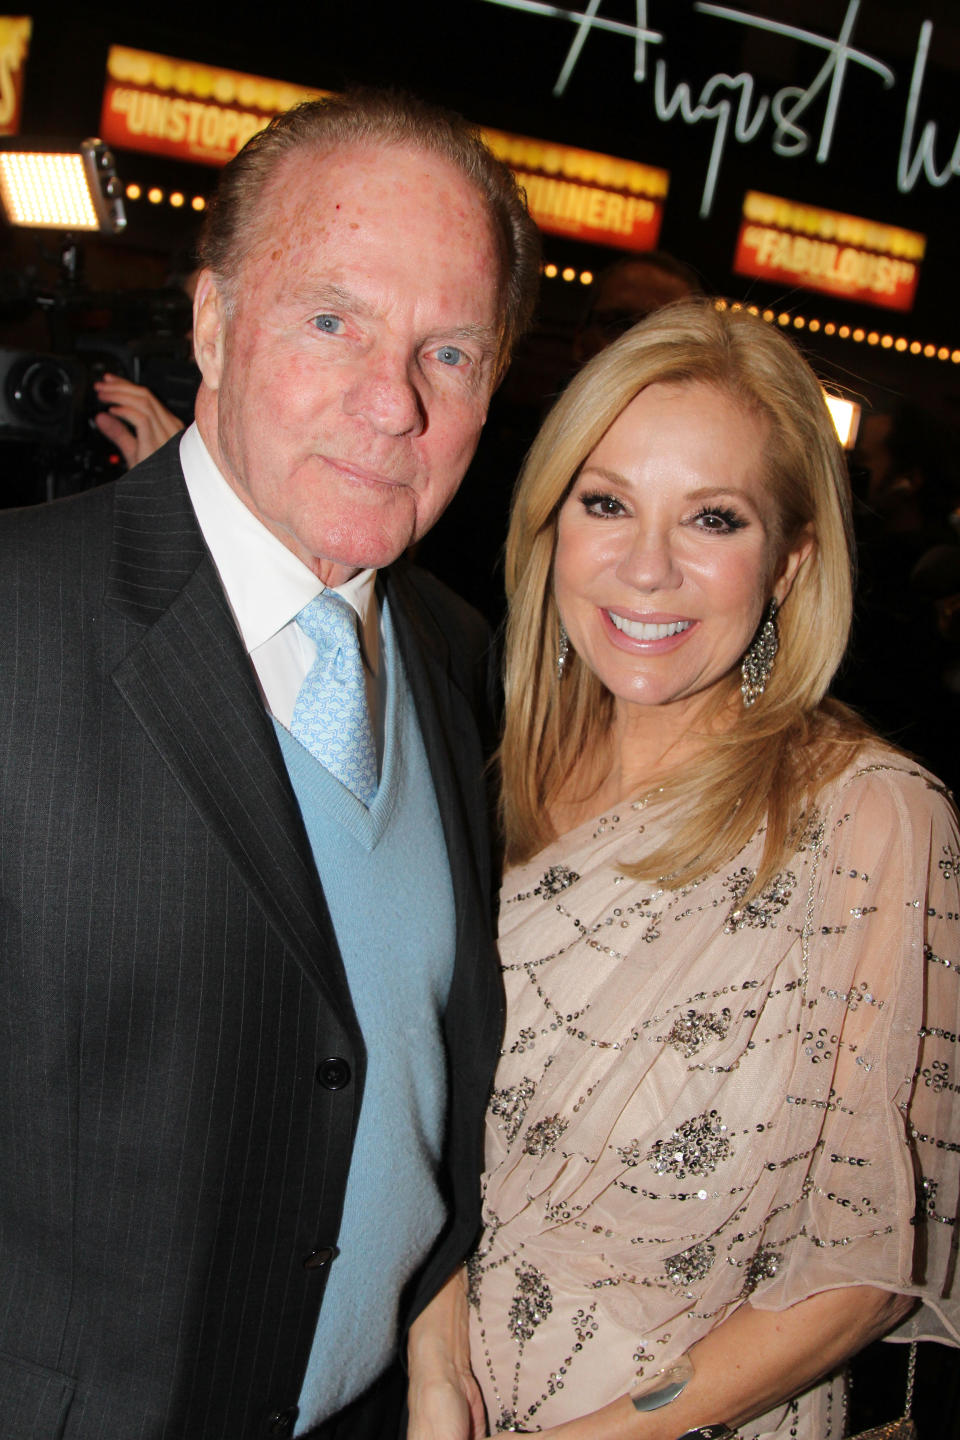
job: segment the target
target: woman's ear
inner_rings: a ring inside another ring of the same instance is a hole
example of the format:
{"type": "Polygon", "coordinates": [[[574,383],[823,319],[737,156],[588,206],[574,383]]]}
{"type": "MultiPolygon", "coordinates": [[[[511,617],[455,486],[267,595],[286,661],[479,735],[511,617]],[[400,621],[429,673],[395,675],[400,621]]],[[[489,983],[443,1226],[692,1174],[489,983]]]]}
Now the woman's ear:
{"type": "Polygon", "coordinates": [[[801,531],[796,540],[785,556],[773,587],[772,594],[780,607],[789,594],[799,569],[814,551],[816,542],[812,526],[807,524],[801,531]]]}

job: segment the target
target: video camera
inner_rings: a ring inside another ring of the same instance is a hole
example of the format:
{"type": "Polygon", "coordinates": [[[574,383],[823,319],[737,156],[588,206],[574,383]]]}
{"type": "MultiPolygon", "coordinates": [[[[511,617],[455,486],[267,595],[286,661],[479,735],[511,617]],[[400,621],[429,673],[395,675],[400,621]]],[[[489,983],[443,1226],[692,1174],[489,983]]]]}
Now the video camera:
{"type": "Polygon", "coordinates": [[[190,341],[191,307],[187,294],[179,289],[87,293],[68,290],[52,295],[11,295],[9,282],[6,295],[0,294],[0,321],[38,309],[45,315],[49,349],[0,349],[0,462],[12,484],[0,484],[0,506],[54,498],[99,484],[117,474],[117,454],[95,426],[93,417],[101,407],[93,384],[108,371],[146,387],[186,425],[191,422],[199,375],[192,358],[190,341]]]}

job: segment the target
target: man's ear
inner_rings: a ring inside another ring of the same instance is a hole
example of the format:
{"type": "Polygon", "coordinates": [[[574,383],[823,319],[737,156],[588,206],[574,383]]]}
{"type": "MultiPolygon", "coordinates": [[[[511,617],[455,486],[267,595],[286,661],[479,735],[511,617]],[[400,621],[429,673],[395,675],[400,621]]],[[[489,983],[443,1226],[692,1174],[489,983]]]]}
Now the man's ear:
{"type": "Polygon", "coordinates": [[[215,392],[219,387],[223,366],[223,356],[226,322],[225,303],[211,270],[203,269],[198,277],[194,297],[194,314],[193,345],[195,358],[206,386],[215,392]]]}

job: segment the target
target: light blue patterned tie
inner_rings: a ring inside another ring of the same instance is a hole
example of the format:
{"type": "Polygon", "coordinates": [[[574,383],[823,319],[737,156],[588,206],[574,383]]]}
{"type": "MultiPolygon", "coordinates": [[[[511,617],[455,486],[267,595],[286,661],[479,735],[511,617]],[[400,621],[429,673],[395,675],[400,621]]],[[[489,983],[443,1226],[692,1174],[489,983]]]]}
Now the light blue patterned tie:
{"type": "Polygon", "coordinates": [[[343,598],[331,591],[323,591],[296,616],[297,625],[316,642],[317,656],[298,693],[291,722],[291,732],[323,765],[367,806],[374,797],[378,786],[376,752],[367,707],[364,671],[357,633],[355,612],[343,598]]]}

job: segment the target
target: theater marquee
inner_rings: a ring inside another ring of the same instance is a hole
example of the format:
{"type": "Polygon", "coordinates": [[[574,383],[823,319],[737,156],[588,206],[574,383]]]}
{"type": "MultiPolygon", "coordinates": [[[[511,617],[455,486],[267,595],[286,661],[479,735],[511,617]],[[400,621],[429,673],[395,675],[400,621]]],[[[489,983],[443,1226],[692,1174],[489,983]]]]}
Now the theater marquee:
{"type": "Polygon", "coordinates": [[[746,194],[733,268],[737,274],[770,280],[903,312],[912,310],[927,239],[921,233],[752,191],[746,194]]]}
{"type": "MultiPolygon", "coordinates": [[[[120,46],[110,47],[100,126],[101,137],[114,146],[222,166],[277,114],[297,103],[331,93],[120,46]]],[[[668,172],[632,161],[484,128],[483,136],[497,155],[514,170],[526,190],[534,218],[545,231],[631,250],[650,250],[657,244],[669,179],[668,172]]]]}
{"type": "Polygon", "coordinates": [[[629,160],[484,128],[481,134],[495,154],[513,170],[527,194],[531,215],[544,231],[581,240],[638,251],[656,248],[669,184],[669,172],[629,160]]]}
{"type": "Polygon", "coordinates": [[[23,96],[25,67],[32,30],[32,20],[27,16],[0,16],[0,135],[6,136],[19,134],[20,118],[23,96]]]}
{"type": "Polygon", "coordinates": [[[273,116],[295,104],[322,95],[322,91],[119,46],[110,47],[100,126],[101,137],[115,146],[214,165],[227,163],[251,136],[263,128],[273,116]]]}

